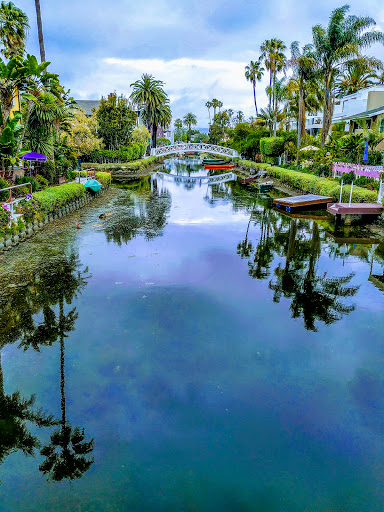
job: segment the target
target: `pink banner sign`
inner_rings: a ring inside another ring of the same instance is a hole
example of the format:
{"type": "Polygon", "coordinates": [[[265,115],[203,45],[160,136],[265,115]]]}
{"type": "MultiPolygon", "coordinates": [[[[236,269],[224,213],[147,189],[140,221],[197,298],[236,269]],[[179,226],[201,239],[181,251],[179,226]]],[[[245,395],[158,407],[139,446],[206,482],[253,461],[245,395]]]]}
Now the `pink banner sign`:
{"type": "Polygon", "coordinates": [[[380,179],[381,175],[384,171],[383,166],[362,166],[354,164],[340,163],[335,163],[332,168],[334,174],[341,175],[353,171],[356,176],[360,176],[371,177],[376,179],[380,179]]]}

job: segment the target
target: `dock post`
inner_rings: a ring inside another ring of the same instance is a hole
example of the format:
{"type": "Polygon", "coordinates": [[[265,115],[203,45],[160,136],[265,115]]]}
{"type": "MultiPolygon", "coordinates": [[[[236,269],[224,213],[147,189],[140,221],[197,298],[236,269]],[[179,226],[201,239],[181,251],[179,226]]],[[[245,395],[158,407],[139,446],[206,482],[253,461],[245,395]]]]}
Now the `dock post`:
{"type": "Polygon", "coordinates": [[[351,203],[353,188],[354,182],[352,181],[350,193],[349,201],[349,205],[350,207],[351,203]]]}
{"type": "Polygon", "coordinates": [[[343,185],[343,178],[341,181],[341,185],[340,194],[339,203],[343,202],[342,201],[342,197],[343,185]]]}

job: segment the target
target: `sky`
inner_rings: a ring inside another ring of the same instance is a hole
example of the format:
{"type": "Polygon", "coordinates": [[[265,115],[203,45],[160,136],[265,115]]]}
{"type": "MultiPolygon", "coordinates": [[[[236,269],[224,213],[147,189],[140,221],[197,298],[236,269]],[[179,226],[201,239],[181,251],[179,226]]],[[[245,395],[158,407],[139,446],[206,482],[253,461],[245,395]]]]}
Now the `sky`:
{"type": "MultiPolygon", "coordinates": [[[[326,25],[332,10],[344,4],[330,1],[260,0],[147,0],[143,1],[109,0],[40,0],[47,60],[51,62],[50,71],[60,74],[62,83],[76,99],[97,99],[113,91],[129,96],[131,83],[139,79],[143,73],[148,73],[163,81],[170,100],[174,119],[192,111],[197,117],[199,127],[208,127],[208,113],[205,103],[215,97],[223,102],[224,107],[243,112],[247,117],[255,114],[251,84],[245,80],[244,69],[246,64],[259,58],[261,44],[265,39],[276,38],[282,39],[288,48],[295,39],[303,45],[311,42],[312,25],[326,25]]],[[[376,28],[384,31],[384,0],[350,0],[350,14],[373,17],[377,23],[376,28]]],[[[30,24],[27,51],[38,56],[39,52],[36,22],[35,4],[34,0],[13,0],[29,16],[30,24]]],[[[265,107],[267,103],[265,92],[268,78],[267,72],[257,87],[258,107],[265,107]]],[[[366,52],[384,60],[384,46],[376,45],[366,52]]]]}

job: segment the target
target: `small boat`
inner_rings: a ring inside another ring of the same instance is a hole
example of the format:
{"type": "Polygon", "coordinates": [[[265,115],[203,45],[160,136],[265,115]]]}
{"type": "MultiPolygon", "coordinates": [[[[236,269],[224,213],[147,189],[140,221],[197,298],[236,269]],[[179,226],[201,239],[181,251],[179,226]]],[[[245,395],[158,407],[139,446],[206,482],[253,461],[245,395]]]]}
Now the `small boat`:
{"type": "Polygon", "coordinates": [[[239,178],[240,182],[240,183],[244,184],[253,182],[257,179],[257,175],[253,176],[251,176],[244,178],[239,178]]]}
{"type": "Polygon", "coordinates": [[[94,192],[98,192],[102,187],[102,184],[95,179],[90,179],[92,180],[88,180],[84,185],[85,188],[89,189],[94,192]]]}
{"type": "Polygon", "coordinates": [[[193,151],[188,151],[188,153],[186,150],[185,155],[194,155],[197,153],[193,151]]]}
{"type": "Polygon", "coordinates": [[[273,182],[271,181],[267,181],[269,182],[259,183],[257,185],[260,193],[266,193],[271,191],[273,187],[273,182]]]}
{"type": "Polygon", "coordinates": [[[224,164],[220,165],[210,164],[204,164],[204,168],[207,169],[230,169],[235,167],[235,164],[224,164]]]}
{"type": "Polygon", "coordinates": [[[224,159],[213,159],[203,158],[202,163],[205,164],[225,164],[226,162],[226,160],[224,159]]]}

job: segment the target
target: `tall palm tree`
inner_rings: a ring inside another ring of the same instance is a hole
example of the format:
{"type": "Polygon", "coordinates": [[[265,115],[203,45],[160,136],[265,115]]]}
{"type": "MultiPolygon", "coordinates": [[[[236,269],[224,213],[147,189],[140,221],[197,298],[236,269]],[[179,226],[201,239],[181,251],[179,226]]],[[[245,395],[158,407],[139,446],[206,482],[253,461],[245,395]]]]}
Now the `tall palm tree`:
{"type": "Polygon", "coordinates": [[[383,70],[383,63],[379,60],[374,58],[358,57],[347,62],[343,71],[336,79],[335,84],[338,97],[356,93],[358,90],[366,88],[376,83],[379,78],[378,72],[383,70]]]}
{"type": "Polygon", "coordinates": [[[143,74],[140,79],[130,85],[133,89],[130,98],[134,104],[135,104],[139,107],[143,107],[145,109],[143,116],[145,118],[148,130],[150,131],[152,122],[151,119],[153,110],[159,106],[167,104],[168,100],[168,97],[163,88],[164,84],[161,80],[157,80],[151,75],[147,74],[143,74]]]}
{"type": "Polygon", "coordinates": [[[298,121],[297,162],[298,164],[299,156],[299,151],[302,135],[305,125],[305,111],[304,92],[305,84],[309,81],[314,78],[316,62],[313,54],[311,45],[307,45],[303,47],[302,51],[300,51],[299,42],[295,40],[291,45],[291,58],[288,65],[293,69],[294,75],[297,81],[298,87],[298,121]]]}
{"type": "Polygon", "coordinates": [[[260,57],[260,62],[264,61],[266,69],[270,71],[270,81],[269,85],[271,89],[271,93],[269,96],[269,107],[275,108],[274,101],[274,85],[276,78],[277,73],[283,70],[286,64],[286,58],[284,52],[286,46],[281,40],[277,39],[265,40],[260,47],[261,54],[260,57]]]}
{"type": "Polygon", "coordinates": [[[7,3],[3,1],[0,6],[0,40],[4,47],[1,51],[6,58],[21,56],[24,54],[25,39],[29,28],[28,18],[26,14],[15,6],[12,2],[7,3]]]}
{"type": "Polygon", "coordinates": [[[177,140],[180,140],[180,131],[182,127],[183,124],[181,118],[180,120],[179,118],[175,120],[174,127],[176,128],[176,132],[177,140]]]}
{"type": "Polygon", "coordinates": [[[239,123],[243,122],[244,120],[244,113],[242,111],[238,111],[236,115],[236,122],[239,123]]]}
{"type": "Polygon", "coordinates": [[[221,101],[220,101],[215,98],[211,101],[211,105],[214,111],[213,116],[214,117],[215,117],[217,108],[221,108],[222,104],[223,105],[221,101]]]}
{"type": "Polygon", "coordinates": [[[172,113],[170,108],[168,99],[163,103],[158,105],[152,108],[150,114],[149,119],[152,125],[152,147],[155,148],[157,140],[157,131],[159,126],[165,128],[169,126],[171,122],[172,118],[172,113]]]}
{"type": "Polygon", "coordinates": [[[191,126],[195,126],[197,124],[197,120],[196,116],[192,113],[188,113],[184,116],[183,121],[186,126],[188,126],[188,142],[190,141],[191,135],[191,126]]]}
{"type": "Polygon", "coordinates": [[[209,124],[211,124],[211,121],[210,110],[213,106],[211,101],[207,101],[205,104],[206,108],[207,106],[209,117],[209,124]]]}
{"type": "Polygon", "coordinates": [[[255,88],[257,81],[261,81],[262,77],[264,73],[264,69],[261,62],[257,61],[251,61],[245,68],[245,76],[246,80],[251,82],[253,86],[254,104],[255,104],[256,118],[258,113],[255,88]]]}
{"type": "Polygon", "coordinates": [[[43,31],[41,15],[40,2],[40,0],[35,0],[36,13],[37,19],[38,34],[39,44],[40,50],[41,62],[45,62],[46,60],[44,42],[43,31]]]}
{"type": "Polygon", "coordinates": [[[369,30],[375,25],[375,21],[369,17],[347,16],[349,9],[348,4],[334,10],[331,14],[329,22],[326,28],[318,24],[312,28],[313,37],[313,41],[319,73],[322,77],[324,85],[323,116],[323,126],[321,136],[322,147],[323,148],[331,126],[334,106],[335,81],[338,74],[345,66],[347,62],[360,55],[360,51],[369,47],[376,42],[380,42],[384,43],[384,35],[381,31],[369,30]]]}

